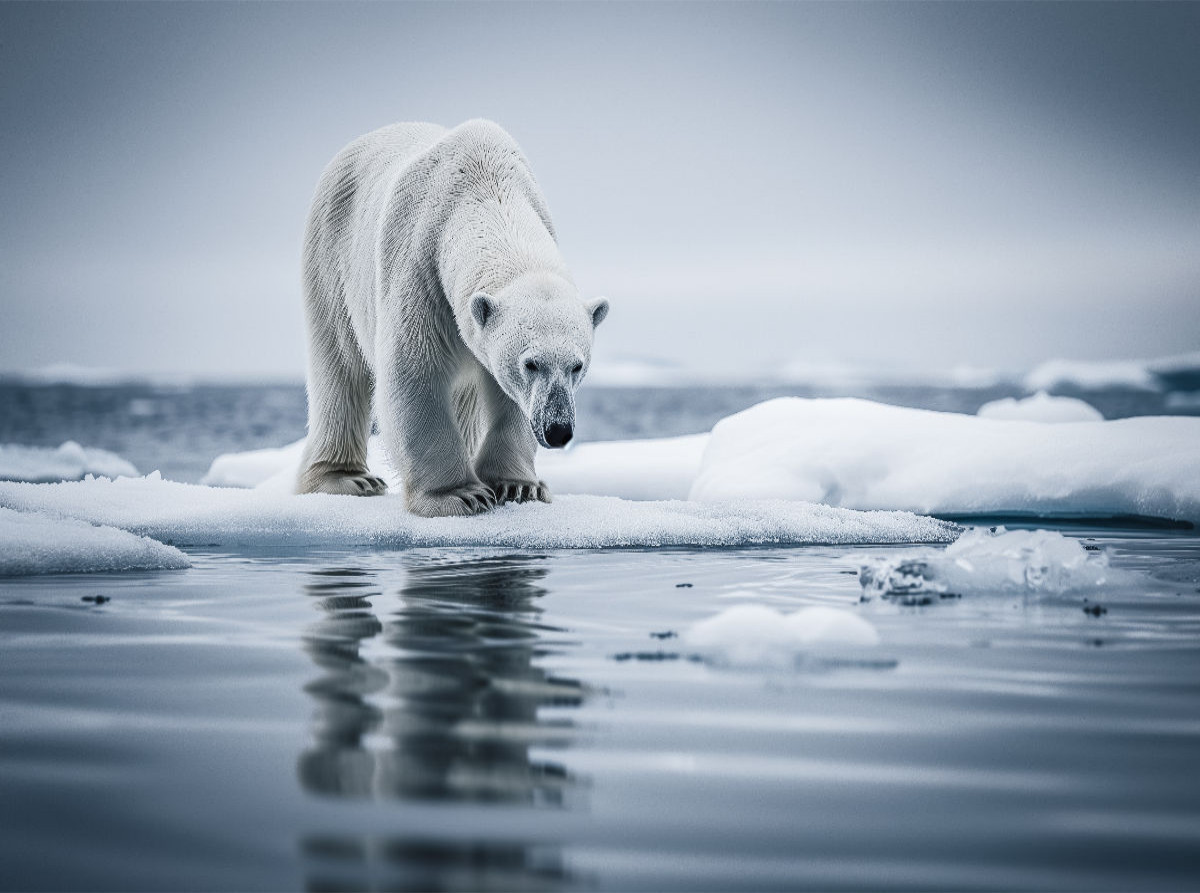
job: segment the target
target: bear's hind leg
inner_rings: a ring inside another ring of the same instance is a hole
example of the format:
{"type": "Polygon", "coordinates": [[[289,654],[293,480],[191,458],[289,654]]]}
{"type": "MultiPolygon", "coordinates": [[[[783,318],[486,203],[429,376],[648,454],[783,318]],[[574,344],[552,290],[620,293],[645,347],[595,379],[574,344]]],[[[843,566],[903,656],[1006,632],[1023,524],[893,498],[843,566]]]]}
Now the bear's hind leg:
{"type": "Polygon", "coordinates": [[[367,444],[370,431],[371,407],[373,386],[371,374],[359,356],[349,362],[336,345],[314,338],[310,343],[311,358],[308,386],[309,416],[309,433],[295,492],[366,496],[382,495],[387,492],[387,484],[379,477],[369,473],[366,462],[367,444]]]}

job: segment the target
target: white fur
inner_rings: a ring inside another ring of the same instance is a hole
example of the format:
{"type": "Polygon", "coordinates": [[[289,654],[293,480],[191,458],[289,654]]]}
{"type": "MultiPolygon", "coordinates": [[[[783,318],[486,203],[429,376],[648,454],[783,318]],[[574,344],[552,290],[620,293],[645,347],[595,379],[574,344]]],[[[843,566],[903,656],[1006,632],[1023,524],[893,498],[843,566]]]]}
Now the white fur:
{"type": "Polygon", "coordinates": [[[548,208],[521,152],[510,136],[492,122],[472,120],[450,130],[431,124],[396,124],[360,137],[337,155],[323,173],[310,212],[304,250],[305,304],[309,344],[309,437],[296,490],[373,496],[387,490],[384,482],[366,471],[366,445],[371,423],[372,394],[388,457],[404,479],[408,509],[424,516],[472,514],[504,501],[551,498],[533,470],[536,445],[574,426],[573,394],[588,366],[594,328],[608,311],[603,298],[585,305],[558,250],[548,208]]]}

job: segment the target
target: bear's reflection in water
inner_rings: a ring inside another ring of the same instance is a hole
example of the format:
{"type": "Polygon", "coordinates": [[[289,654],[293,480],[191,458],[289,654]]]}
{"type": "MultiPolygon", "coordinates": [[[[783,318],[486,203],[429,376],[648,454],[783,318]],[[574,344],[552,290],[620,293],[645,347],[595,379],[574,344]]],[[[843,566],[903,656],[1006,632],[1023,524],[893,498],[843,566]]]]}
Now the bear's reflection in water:
{"type": "MultiPolygon", "coordinates": [[[[536,599],[544,593],[545,560],[534,555],[455,561],[416,559],[406,570],[399,609],[380,620],[370,600],[383,594],[382,581],[371,570],[331,569],[313,572],[304,588],[325,615],[306,632],[304,647],[324,673],[305,688],[316,701],[311,746],[300,758],[297,772],[306,791],[323,796],[419,801],[494,802],[561,808],[573,781],[558,763],[531,758],[530,749],[566,746],[573,732],[570,720],[539,718],[540,707],[579,705],[584,688],[576,681],[552,677],[537,665],[538,658],[562,638],[559,631],[540,625],[536,599]]],[[[348,883],[362,869],[387,876],[390,888],[559,887],[564,879],[557,852],[544,847],[476,840],[351,838],[335,835],[314,835],[301,842],[310,867],[310,887],[348,883]]]]}

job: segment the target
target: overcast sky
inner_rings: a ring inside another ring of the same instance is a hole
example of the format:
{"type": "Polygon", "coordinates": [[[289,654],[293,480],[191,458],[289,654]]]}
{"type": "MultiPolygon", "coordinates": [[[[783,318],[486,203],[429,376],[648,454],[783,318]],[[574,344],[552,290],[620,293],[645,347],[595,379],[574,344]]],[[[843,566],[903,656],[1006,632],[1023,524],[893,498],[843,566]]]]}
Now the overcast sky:
{"type": "Polygon", "coordinates": [[[396,4],[33,4],[0,3],[0,300],[0,371],[67,362],[138,372],[220,376],[303,376],[304,349],[298,270],[303,220],[318,174],[337,149],[363,132],[403,119],[454,124],[478,115],[498,121],[521,143],[549,200],[565,255],[586,295],[607,294],[614,310],[598,335],[597,362],[641,356],[736,373],[767,371],[790,361],[923,369],[966,364],[1020,368],[1049,357],[1100,358],[1148,356],[1200,348],[1200,4],[396,4]]]}

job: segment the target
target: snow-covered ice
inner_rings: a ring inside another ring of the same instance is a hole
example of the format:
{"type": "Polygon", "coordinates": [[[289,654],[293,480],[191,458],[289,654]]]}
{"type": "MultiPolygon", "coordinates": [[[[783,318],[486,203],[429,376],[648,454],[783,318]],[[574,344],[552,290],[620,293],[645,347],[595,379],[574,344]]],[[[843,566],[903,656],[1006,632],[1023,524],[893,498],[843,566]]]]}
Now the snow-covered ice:
{"type": "Polygon", "coordinates": [[[1088,552],[1078,541],[1055,531],[1001,529],[970,528],[944,550],[922,549],[900,555],[862,560],[858,577],[864,593],[872,596],[1012,592],[1055,594],[1095,590],[1108,584],[1129,581],[1131,574],[1110,569],[1105,552],[1088,552]]]}
{"type": "Polygon", "coordinates": [[[1033,395],[1022,399],[1004,398],[983,404],[976,413],[978,417],[996,420],[1016,420],[1052,423],[1096,422],[1105,420],[1103,415],[1087,402],[1076,398],[1049,395],[1046,391],[1039,391],[1033,395]]]}
{"type": "Polygon", "coordinates": [[[85,521],[40,513],[20,512],[0,506],[0,576],[156,569],[179,569],[191,566],[187,557],[177,549],[151,539],[108,526],[96,526],[85,521]]]}
{"type": "MultiPolygon", "coordinates": [[[[1013,411],[1042,420],[1080,418],[1069,426],[1047,425],[1024,419],[986,418],[889,406],[858,399],[782,399],[767,402],[720,421],[712,434],[644,440],[585,443],[569,451],[541,451],[538,470],[555,494],[601,495],[637,500],[729,501],[743,499],[793,499],[858,509],[904,510],[925,514],[1087,517],[1146,516],[1200,522],[1200,418],[1146,417],[1109,421],[1082,421],[1094,411],[1086,403],[1065,398],[1036,397],[994,408],[988,415],[1013,411]]],[[[292,490],[303,444],[298,442],[280,449],[228,454],[217,458],[203,482],[225,486],[257,487],[279,496],[292,490]]],[[[385,463],[379,438],[370,439],[369,466],[399,493],[400,483],[385,463]]]]}
{"type": "Polygon", "coordinates": [[[789,666],[808,649],[836,647],[870,647],[879,643],[879,634],[869,622],[851,611],[823,606],[806,607],[788,615],[769,607],[757,604],[741,604],[698,622],[683,633],[681,643],[692,652],[718,664],[734,666],[789,666]]]}
{"type": "MultiPolygon", "coordinates": [[[[656,439],[584,443],[566,450],[540,450],[537,459],[538,475],[547,482],[555,495],[582,494],[638,500],[661,500],[686,499],[700,466],[708,434],[656,439]]],[[[304,445],[302,440],[281,448],[224,454],[216,458],[200,483],[214,486],[251,488],[258,487],[273,493],[289,493],[295,482],[304,445]]],[[[368,463],[372,472],[384,478],[393,490],[400,491],[401,481],[385,460],[381,440],[376,436],[369,439],[368,463]]]]}
{"type": "Polygon", "coordinates": [[[116,454],[101,449],[85,448],[73,441],[68,441],[56,448],[25,446],[14,444],[0,444],[0,480],[39,483],[81,479],[90,474],[109,477],[126,476],[137,476],[138,472],[134,466],[116,454]]]}
{"type": "Polygon", "coordinates": [[[958,528],[930,518],[891,512],[866,513],[780,500],[706,504],[677,501],[636,502],[597,496],[561,496],[552,504],[508,505],[476,517],[425,519],[408,514],[399,495],[368,498],[321,495],[301,496],[183,484],[150,477],[109,481],[103,479],[51,485],[0,483],[0,506],[22,511],[42,511],[116,527],[185,545],[287,549],[326,545],[445,546],[494,546],[524,548],[594,548],[628,546],[726,546],[756,544],[947,542],[957,534],[958,528]]]}
{"type": "Polygon", "coordinates": [[[860,509],[901,509],[923,514],[1094,517],[1144,516],[1200,523],[1200,418],[1146,417],[1066,425],[984,419],[973,416],[894,407],[857,399],[783,398],[766,402],[722,420],[714,428],[689,499],[704,501],[785,498],[860,509]]]}

